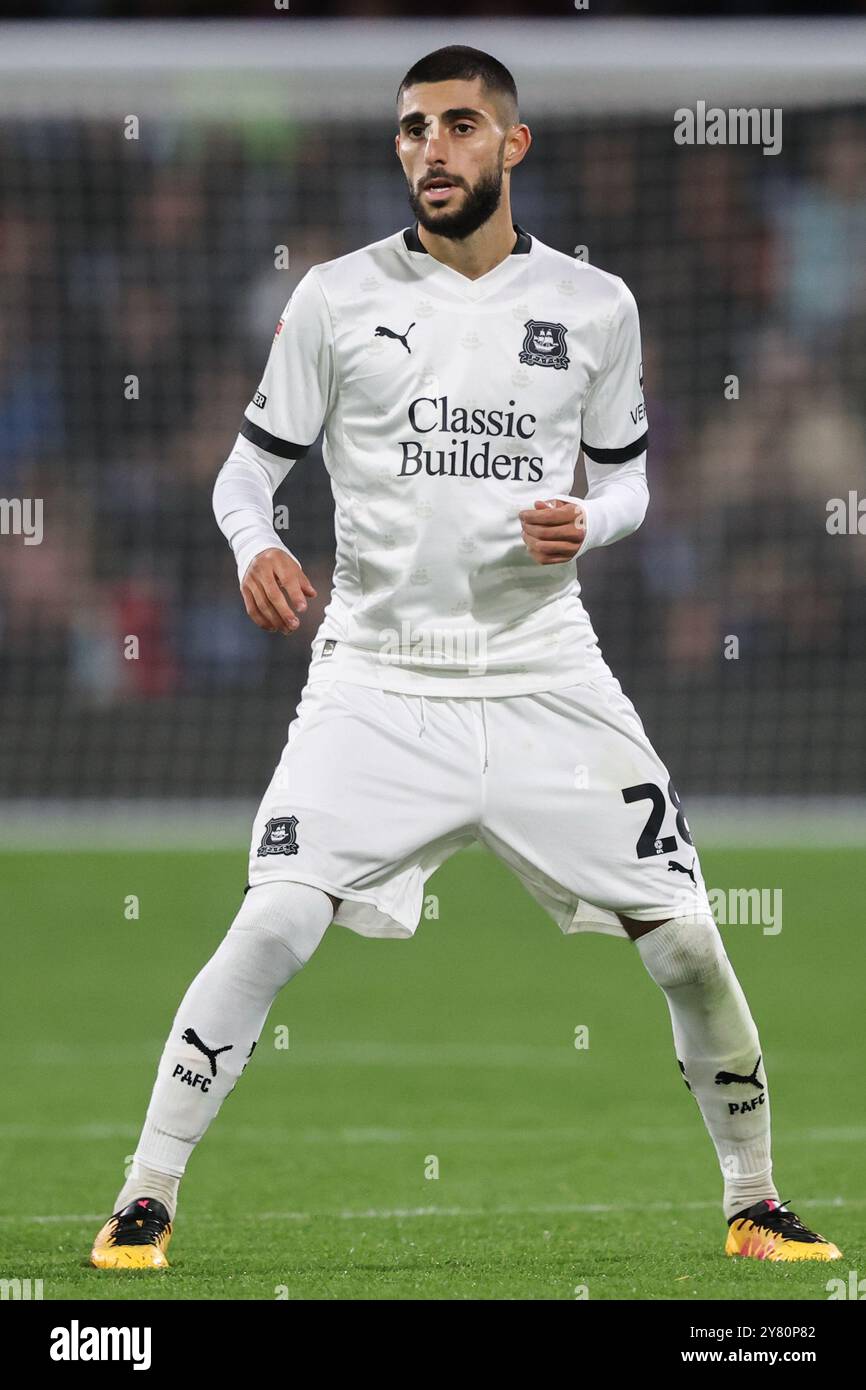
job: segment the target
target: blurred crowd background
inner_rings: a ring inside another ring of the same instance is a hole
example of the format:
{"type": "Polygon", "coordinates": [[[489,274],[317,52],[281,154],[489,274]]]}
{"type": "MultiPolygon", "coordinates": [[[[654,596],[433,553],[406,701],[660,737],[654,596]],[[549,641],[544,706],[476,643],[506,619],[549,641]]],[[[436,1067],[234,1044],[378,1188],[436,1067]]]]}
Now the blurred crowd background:
{"type": "MultiPolygon", "coordinates": [[[[0,553],[0,793],[6,796],[258,796],[277,758],[305,676],[310,641],[328,595],[334,545],[330,488],[318,448],[295,466],[276,499],[290,509],[289,545],[300,555],[321,597],[293,640],[263,634],[245,618],[232,556],[211,515],[211,489],[260,375],[279,313],[305,269],[411,223],[390,122],[300,123],[237,117],[222,124],[165,117],[134,142],[121,138],[116,122],[7,118],[0,134],[0,496],[44,498],[44,541],[35,547],[5,538],[0,553]],[[141,659],[123,660],[122,637],[139,635],[141,659]],[[274,268],[274,247],[289,247],[289,269],[274,268]],[[129,376],[139,379],[139,399],[126,399],[129,376]]],[[[627,280],[641,311],[650,442],[650,511],[639,533],[579,564],[585,598],[604,652],[681,787],[704,793],[855,793],[866,787],[866,536],[828,534],[827,501],[866,489],[866,108],[785,112],[783,153],[766,158],[757,147],[677,147],[670,118],[528,119],[536,141],[513,183],[514,216],[529,232],[568,254],[586,245],[589,260],[627,280]],[[738,378],[738,399],[725,398],[730,373],[738,378]]]]}

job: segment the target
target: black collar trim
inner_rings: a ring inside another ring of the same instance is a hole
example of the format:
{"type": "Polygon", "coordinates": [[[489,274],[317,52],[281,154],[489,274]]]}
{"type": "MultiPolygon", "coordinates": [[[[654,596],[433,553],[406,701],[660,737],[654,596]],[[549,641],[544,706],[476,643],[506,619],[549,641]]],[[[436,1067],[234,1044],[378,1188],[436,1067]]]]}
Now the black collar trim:
{"type": "MultiPolygon", "coordinates": [[[[414,226],[404,229],[402,236],[407,250],[429,254],[418,236],[417,221],[414,226]]],[[[519,224],[513,223],[513,227],[518,237],[511,254],[529,254],[532,243],[532,238],[519,224]]]]}

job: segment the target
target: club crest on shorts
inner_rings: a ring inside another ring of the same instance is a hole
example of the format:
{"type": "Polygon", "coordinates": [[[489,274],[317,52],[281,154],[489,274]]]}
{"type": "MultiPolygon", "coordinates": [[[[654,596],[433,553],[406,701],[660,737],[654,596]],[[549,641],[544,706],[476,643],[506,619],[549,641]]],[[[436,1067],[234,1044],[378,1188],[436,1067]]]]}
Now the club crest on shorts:
{"type": "Polygon", "coordinates": [[[519,357],[520,363],[550,367],[557,369],[569,367],[569,358],[566,351],[565,335],[567,331],[565,325],[546,321],[530,320],[525,323],[526,334],[519,357]]]}
{"type": "Polygon", "coordinates": [[[298,853],[299,848],[296,838],[296,828],[298,824],[298,818],[294,816],[274,818],[268,820],[260,845],[257,851],[257,856],[284,854],[288,855],[298,853]]]}

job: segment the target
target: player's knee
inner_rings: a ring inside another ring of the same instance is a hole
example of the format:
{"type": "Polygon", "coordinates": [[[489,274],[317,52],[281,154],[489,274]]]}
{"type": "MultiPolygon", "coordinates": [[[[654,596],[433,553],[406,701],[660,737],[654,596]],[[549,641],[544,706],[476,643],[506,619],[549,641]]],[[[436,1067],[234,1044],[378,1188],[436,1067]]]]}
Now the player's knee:
{"type": "Polygon", "coordinates": [[[300,966],[305,965],[319,944],[334,915],[335,909],[333,898],[323,890],[304,884],[287,881],[279,881],[250,887],[228,935],[255,932],[268,939],[300,966]]]}
{"type": "MultiPolygon", "coordinates": [[[[707,983],[716,977],[727,959],[725,950],[717,925],[710,914],[695,914],[671,919],[641,938],[641,943],[656,939],[650,949],[652,958],[651,975],[661,988],[670,988],[682,985],[707,983]]],[[[649,969],[650,961],[647,954],[641,951],[649,969]]]]}

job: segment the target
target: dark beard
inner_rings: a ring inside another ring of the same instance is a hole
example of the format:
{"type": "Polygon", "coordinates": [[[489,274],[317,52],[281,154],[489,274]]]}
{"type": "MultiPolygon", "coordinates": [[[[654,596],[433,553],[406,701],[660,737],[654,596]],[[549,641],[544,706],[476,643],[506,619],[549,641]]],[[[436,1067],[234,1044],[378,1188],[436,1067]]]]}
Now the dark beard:
{"type": "Polygon", "coordinates": [[[472,189],[467,190],[462,207],[453,213],[431,216],[425,209],[419,196],[410,185],[409,190],[409,203],[419,224],[432,233],[456,240],[461,240],[471,235],[491,217],[500,204],[502,191],[502,159],[500,155],[499,166],[480,178],[472,189]]]}

